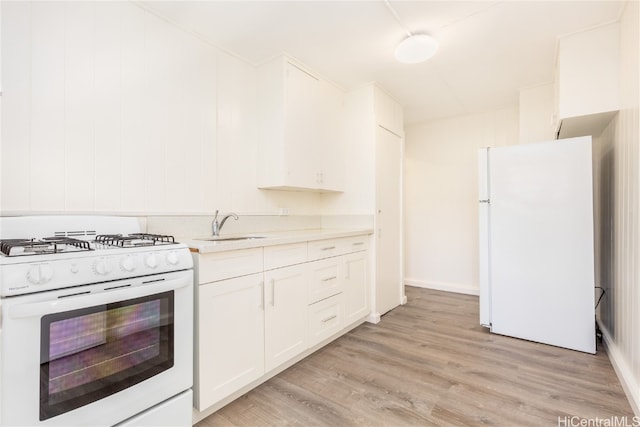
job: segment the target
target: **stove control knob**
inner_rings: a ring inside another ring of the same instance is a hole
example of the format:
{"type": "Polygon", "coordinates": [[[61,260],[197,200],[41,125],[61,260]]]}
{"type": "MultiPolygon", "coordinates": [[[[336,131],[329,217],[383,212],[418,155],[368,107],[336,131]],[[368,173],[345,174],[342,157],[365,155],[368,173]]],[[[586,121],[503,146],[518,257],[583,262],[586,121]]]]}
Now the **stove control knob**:
{"type": "Polygon", "coordinates": [[[153,254],[148,254],[145,258],[145,265],[150,268],[155,269],[158,265],[158,261],[156,255],[152,253],[153,254]]]}
{"type": "Polygon", "coordinates": [[[70,269],[71,273],[76,274],[79,272],[79,268],[78,264],[74,263],[72,265],[71,263],[70,269]]]}
{"type": "Polygon", "coordinates": [[[179,263],[179,259],[177,254],[175,251],[171,251],[167,254],[166,259],[167,263],[174,266],[178,264],[179,263]]]}
{"type": "Polygon", "coordinates": [[[53,268],[50,265],[46,264],[42,264],[41,266],[40,264],[41,274],[41,283],[46,283],[48,282],[53,278],[54,272],[53,268]]]}
{"type": "Polygon", "coordinates": [[[135,262],[132,256],[126,256],[126,257],[122,259],[121,264],[120,262],[121,269],[127,272],[132,272],[134,271],[136,267],[135,262]]]}
{"type": "Polygon", "coordinates": [[[53,277],[53,270],[50,265],[46,264],[38,264],[30,267],[27,273],[27,279],[30,283],[35,284],[44,284],[50,281],[53,277]]]}
{"type": "Polygon", "coordinates": [[[113,268],[110,262],[106,259],[99,259],[101,260],[97,260],[94,264],[94,272],[99,275],[105,275],[109,274],[112,270],[113,268]]]}

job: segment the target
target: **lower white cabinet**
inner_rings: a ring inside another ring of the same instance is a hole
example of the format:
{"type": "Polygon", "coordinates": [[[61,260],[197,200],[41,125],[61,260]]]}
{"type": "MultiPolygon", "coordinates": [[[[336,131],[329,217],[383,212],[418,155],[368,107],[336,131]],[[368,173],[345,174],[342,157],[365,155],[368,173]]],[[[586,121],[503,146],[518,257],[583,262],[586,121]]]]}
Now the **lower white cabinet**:
{"type": "Polygon", "coordinates": [[[344,302],[345,308],[345,324],[350,324],[368,315],[370,310],[369,308],[368,295],[369,293],[367,275],[368,265],[368,251],[361,251],[348,254],[343,256],[343,261],[342,265],[343,269],[342,273],[344,302]]]}
{"type": "Polygon", "coordinates": [[[342,331],[363,321],[369,313],[367,268],[368,263],[367,236],[309,242],[309,255],[307,251],[307,242],[207,254],[193,254],[197,282],[196,301],[194,405],[198,411],[205,411],[257,380],[268,379],[270,372],[342,331]]]}
{"type": "Polygon", "coordinates": [[[264,343],[264,309],[262,272],[246,276],[200,285],[197,292],[196,357],[196,389],[195,405],[197,409],[203,410],[237,390],[262,376],[265,372],[264,343]]]}
{"type": "Polygon", "coordinates": [[[308,271],[306,263],[264,272],[265,290],[265,368],[267,372],[299,354],[307,349],[307,283],[308,271]]]}

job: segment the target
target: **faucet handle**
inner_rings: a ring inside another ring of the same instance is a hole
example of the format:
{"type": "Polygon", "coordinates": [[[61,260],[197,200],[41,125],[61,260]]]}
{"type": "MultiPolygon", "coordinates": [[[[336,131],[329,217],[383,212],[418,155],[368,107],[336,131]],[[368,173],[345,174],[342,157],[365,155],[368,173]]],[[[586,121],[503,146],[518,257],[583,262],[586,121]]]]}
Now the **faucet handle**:
{"type": "Polygon", "coordinates": [[[213,221],[215,222],[216,221],[218,216],[219,210],[216,210],[215,213],[213,221]]]}

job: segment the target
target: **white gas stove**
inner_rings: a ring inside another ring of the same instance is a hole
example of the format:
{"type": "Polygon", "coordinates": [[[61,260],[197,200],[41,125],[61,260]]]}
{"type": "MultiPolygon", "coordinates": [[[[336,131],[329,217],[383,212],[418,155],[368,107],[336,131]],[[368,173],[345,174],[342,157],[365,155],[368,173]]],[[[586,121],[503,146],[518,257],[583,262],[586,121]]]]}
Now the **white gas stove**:
{"type": "Polygon", "coordinates": [[[0,266],[1,276],[0,297],[12,296],[128,278],[188,269],[192,267],[192,259],[187,246],[175,242],[172,236],[142,233],[138,219],[130,217],[49,216],[33,217],[0,217],[0,266]]]}
{"type": "Polygon", "coordinates": [[[173,237],[145,233],[137,218],[96,216],[29,216],[0,218],[0,425],[47,426],[130,426],[191,425],[193,340],[193,261],[188,247],[174,241],[173,237]]]}

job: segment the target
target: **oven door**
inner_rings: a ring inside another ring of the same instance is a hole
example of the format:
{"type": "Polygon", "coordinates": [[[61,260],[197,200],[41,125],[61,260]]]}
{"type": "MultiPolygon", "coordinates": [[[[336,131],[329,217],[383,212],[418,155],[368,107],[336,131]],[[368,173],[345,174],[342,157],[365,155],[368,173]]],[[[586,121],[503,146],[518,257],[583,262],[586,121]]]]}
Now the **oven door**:
{"type": "Polygon", "coordinates": [[[1,368],[2,394],[1,425],[114,425],[190,388],[192,383],[193,273],[189,271],[176,272],[5,299],[2,305],[3,325],[2,329],[1,368]]]}

